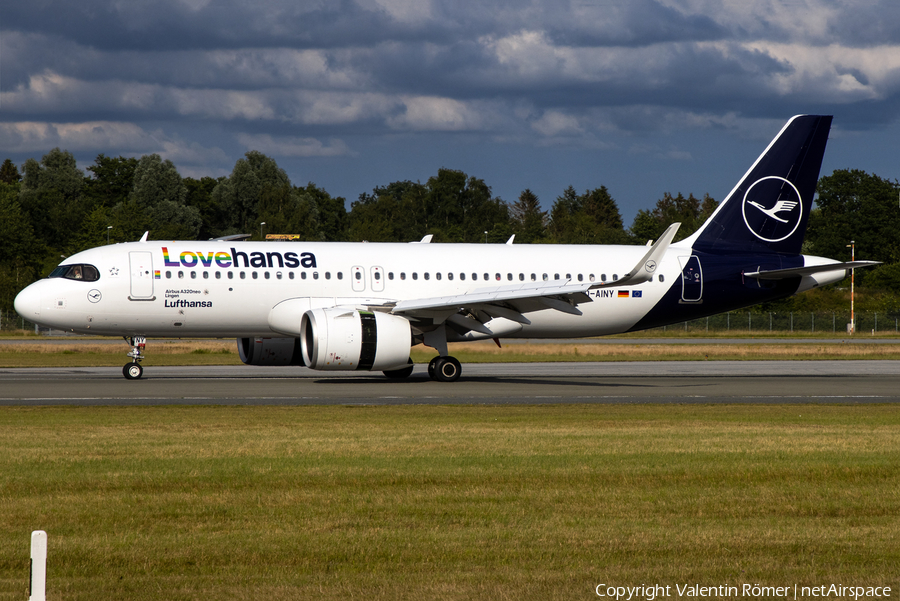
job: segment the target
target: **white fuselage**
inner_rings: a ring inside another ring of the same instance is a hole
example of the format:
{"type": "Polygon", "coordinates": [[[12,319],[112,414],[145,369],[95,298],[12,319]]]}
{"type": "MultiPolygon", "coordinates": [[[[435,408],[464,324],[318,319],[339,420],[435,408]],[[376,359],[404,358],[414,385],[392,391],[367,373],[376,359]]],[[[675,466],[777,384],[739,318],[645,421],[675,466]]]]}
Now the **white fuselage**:
{"type": "MultiPolygon", "coordinates": [[[[94,282],[52,277],[33,284],[17,298],[17,309],[25,318],[45,326],[77,332],[110,335],[229,337],[278,336],[268,323],[271,310],[287,299],[310,299],[310,307],[359,306],[465,294],[489,288],[514,286],[549,280],[577,284],[617,280],[640,259],[647,248],[640,246],[582,246],[483,244],[254,242],[167,242],[153,241],[111,245],[88,250],[68,258],[63,264],[93,264],[100,275],[94,282]]],[[[691,249],[671,246],[652,281],[633,286],[604,288],[589,291],[592,302],[580,304],[581,317],[550,309],[528,312],[530,324],[504,336],[531,337],[594,336],[628,331],[674,284],[680,287],[682,266],[691,249]]]]}

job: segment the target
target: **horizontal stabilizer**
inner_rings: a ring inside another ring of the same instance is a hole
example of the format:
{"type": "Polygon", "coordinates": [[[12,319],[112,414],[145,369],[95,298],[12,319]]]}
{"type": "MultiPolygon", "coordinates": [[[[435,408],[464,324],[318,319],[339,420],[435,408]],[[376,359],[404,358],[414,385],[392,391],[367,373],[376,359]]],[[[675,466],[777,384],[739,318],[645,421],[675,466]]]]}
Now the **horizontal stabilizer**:
{"type": "Polygon", "coordinates": [[[852,261],[854,262],[834,263],[802,267],[744,273],[744,276],[764,280],[779,280],[794,277],[801,277],[820,273],[874,266],[882,263],[877,261],[852,261]]]}

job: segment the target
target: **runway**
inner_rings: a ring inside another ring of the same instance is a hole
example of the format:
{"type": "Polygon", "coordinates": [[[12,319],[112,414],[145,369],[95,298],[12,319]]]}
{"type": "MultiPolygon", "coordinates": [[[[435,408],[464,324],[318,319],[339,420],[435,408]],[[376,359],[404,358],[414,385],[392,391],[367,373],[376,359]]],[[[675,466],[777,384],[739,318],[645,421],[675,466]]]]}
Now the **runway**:
{"type": "Polygon", "coordinates": [[[527,404],[609,403],[613,404],[664,403],[824,403],[859,404],[900,402],[900,363],[893,361],[755,361],[677,362],[465,364],[462,379],[452,384],[433,382],[427,378],[425,366],[418,366],[409,380],[395,381],[371,372],[317,372],[297,367],[163,367],[146,365],[143,379],[129,382],[122,377],[120,368],[26,368],[0,369],[0,406],[71,405],[75,406],[192,405],[527,404]]]}

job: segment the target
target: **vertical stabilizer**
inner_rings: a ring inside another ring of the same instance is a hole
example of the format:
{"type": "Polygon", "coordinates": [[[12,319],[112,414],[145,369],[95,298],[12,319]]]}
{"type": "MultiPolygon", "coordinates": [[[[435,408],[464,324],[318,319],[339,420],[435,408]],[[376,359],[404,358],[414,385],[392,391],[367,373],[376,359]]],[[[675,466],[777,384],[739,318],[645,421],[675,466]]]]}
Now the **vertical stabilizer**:
{"type": "Polygon", "coordinates": [[[746,252],[800,254],[832,119],[828,116],[800,115],[790,120],[701,229],[684,242],[700,252],[746,252]]]}

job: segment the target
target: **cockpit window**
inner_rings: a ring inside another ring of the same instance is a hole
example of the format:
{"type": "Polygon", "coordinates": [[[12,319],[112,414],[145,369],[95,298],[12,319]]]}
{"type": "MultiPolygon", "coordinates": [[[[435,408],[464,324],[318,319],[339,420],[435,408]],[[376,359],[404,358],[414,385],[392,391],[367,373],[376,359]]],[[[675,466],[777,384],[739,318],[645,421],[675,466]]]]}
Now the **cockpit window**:
{"type": "Polygon", "coordinates": [[[54,269],[49,276],[51,278],[62,278],[74,280],[93,282],[99,280],[99,272],[96,267],[88,264],[77,264],[73,265],[61,265],[54,269]]]}

